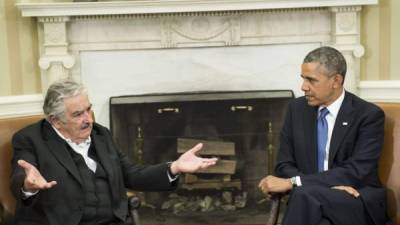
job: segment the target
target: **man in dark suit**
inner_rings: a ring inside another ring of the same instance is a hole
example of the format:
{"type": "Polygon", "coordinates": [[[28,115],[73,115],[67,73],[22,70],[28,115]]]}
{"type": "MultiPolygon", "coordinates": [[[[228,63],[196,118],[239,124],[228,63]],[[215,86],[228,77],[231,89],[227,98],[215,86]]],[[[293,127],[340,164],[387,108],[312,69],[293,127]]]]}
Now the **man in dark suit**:
{"type": "Polygon", "coordinates": [[[201,148],[201,143],[179,157],[176,161],[149,166],[134,165],[128,159],[116,146],[108,129],[98,124],[93,122],[91,107],[86,90],[82,85],[70,80],[63,80],[50,85],[46,95],[43,108],[46,118],[21,130],[14,135],[12,142],[14,150],[11,188],[17,200],[17,204],[15,216],[15,224],[28,225],[32,224],[43,225],[117,225],[124,224],[127,217],[128,209],[126,192],[127,188],[142,191],[158,191],[173,190],[177,184],[177,174],[187,172],[191,172],[211,166],[216,163],[216,158],[202,158],[195,155],[201,148]]]}
{"type": "Polygon", "coordinates": [[[312,51],[305,57],[301,69],[301,75],[303,82],[301,88],[305,95],[290,102],[280,137],[280,148],[278,153],[276,169],[276,176],[268,176],[262,179],[258,187],[265,193],[280,193],[291,192],[286,212],[282,222],[283,225],[382,225],[386,223],[385,193],[378,178],[377,165],[383,143],[384,123],[384,113],[380,108],[373,104],[367,102],[344,90],[343,85],[346,72],[346,61],[342,54],[334,48],[328,47],[321,47],[312,51]]]}

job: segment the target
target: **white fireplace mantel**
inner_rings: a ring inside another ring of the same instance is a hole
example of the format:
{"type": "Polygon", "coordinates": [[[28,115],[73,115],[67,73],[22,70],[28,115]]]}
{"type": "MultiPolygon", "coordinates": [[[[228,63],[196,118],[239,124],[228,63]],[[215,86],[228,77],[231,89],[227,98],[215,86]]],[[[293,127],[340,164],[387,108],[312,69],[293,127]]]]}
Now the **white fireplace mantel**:
{"type": "Polygon", "coordinates": [[[347,6],[352,6],[377,4],[379,0],[134,0],[132,1],[112,1],[90,2],[41,3],[18,3],[17,5],[21,10],[23,16],[30,17],[63,16],[99,15],[135,14],[173,13],[192,12],[238,11],[247,10],[281,9],[300,8],[328,7],[347,6]]]}
{"type": "Polygon", "coordinates": [[[326,45],[333,46],[343,53],[348,63],[348,71],[345,84],[346,89],[360,94],[360,59],[364,54],[364,48],[360,42],[360,13],[364,5],[378,4],[378,0],[143,0],[121,1],[35,3],[31,1],[17,3],[24,17],[37,17],[38,27],[41,75],[43,94],[47,89],[48,85],[55,80],[67,77],[72,77],[89,85],[89,91],[102,94],[94,95],[97,114],[96,117],[107,125],[108,111],[108,100],[109,95],[134,94],[157,92],[186,91],[182,86],[191,91],[208,90],[249,90],[271,88],[299,90],[300,77],[296,78],[301,61],[307,51],[317,46],[326,45]],[[111,85],[110,93],[95,88],[111,85]],[[172,62],[180,65],[168,67],[172,62]],[[211,79],[213,82],[203,82],[211,79]],[[240,56],[245,57],[241,62],[240,56]],[[202,85],[197,85],[200,80],[202,85]],[[102,68],[106,64],[110,66],[102,68]]]}
{"type": "Polygon", "coordinates": [[[61,78],[70,77],[81,78],[81,71],[80,56],[83,51],[120,50],[163,49],[210,47],[247,46],[262,45],[277,45],[309,43],[318,43],[322,45],[330,45],[342,51],[349,63],[349,75],[345,84],[346,88],[357,93],[359,78],[359,58],[364,55],[364,48],[360,43],[360,13],[362,5],[377,4],[378,0],[135,0],[129,1],[69,2],[46,3],[40,2],[23,2],[16,4],[21,10],[23,16],[38,18],[40,54],[39,65],[41,69],[43,92],[47,89],[49,83],[61,78]]]}

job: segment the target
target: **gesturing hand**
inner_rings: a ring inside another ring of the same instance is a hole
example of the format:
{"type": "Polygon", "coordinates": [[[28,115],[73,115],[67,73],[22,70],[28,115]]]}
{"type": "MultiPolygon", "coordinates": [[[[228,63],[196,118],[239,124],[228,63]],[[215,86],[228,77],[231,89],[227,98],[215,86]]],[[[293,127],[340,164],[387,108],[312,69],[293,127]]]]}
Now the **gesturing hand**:
{"type": "Polygon", "coordinates": [[[42,190],[51,188],[58,183],[55,181],[47,182],[37,169],[31,164],[27,162],[24,160],[18,160],[18,165],[24,169],[26,175],[24,181],[23,190],[26,191],[31,192],[35,192],[39,190],[42,190]]]}
{"type": "Polygon", "coordinates": [[[196,156],[196,153],[202,148],[202,144],[200,143],[194,147],[183,154],[175,161],[171,164],[171,172],[175,175],[179,173],[194,172],[200,169],[205,169],[213,165],[215,165],[218,159],[214,157],[212,158],[204,158],[196,156]]]}

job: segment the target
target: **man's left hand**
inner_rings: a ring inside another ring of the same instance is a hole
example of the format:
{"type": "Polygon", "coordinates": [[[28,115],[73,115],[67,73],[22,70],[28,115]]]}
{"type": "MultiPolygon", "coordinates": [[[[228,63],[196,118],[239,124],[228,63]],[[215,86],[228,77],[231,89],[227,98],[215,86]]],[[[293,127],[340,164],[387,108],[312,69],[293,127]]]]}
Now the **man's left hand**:
{"type": "Polygon", "coordinates": [[[353,196],[356,198],[358,198],[360,195],[358,191],[354,188],[350,186],[345,186],[341,185],[343,186],[336,186],[332,187],[332,189],[336,189],[339,190],[344,191],[353,196]]]}
{"type": "Polygon", "coordinates": [[[205,169],[211,166],[215,165],[218,159],[214,157],[212,158],[205,158],[199,157],[195,154],[204,146],[200,143],[194,147],[183,154],[175,161],[172,163],[170,168],[173,175],[176,175],[180,173],[190,173],[195,172],[200,169],[205,169]]]}

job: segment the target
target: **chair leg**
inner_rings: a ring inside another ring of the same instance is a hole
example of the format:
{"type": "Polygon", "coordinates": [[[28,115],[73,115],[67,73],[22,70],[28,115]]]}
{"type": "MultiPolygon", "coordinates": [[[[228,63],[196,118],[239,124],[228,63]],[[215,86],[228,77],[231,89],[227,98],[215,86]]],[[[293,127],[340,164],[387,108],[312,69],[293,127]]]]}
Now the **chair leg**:
{"type": "Polygon", "coordinates": [[[278,221],[279,214],[281,201],[281,196],[279,195],[273,195],[271,198],[271,206],[268,219],[266,225],[276,225],[278,221]]]}
{"type": "Polygon", "coordinates": [[[130,196],[128,199],[129,210],[130,216],[132,220],[133,225],[140,225],[139,215],[138,212],[139,207],[140,209],[141,202],[140,204],[140,199],[136,196],[130,196]]]}

